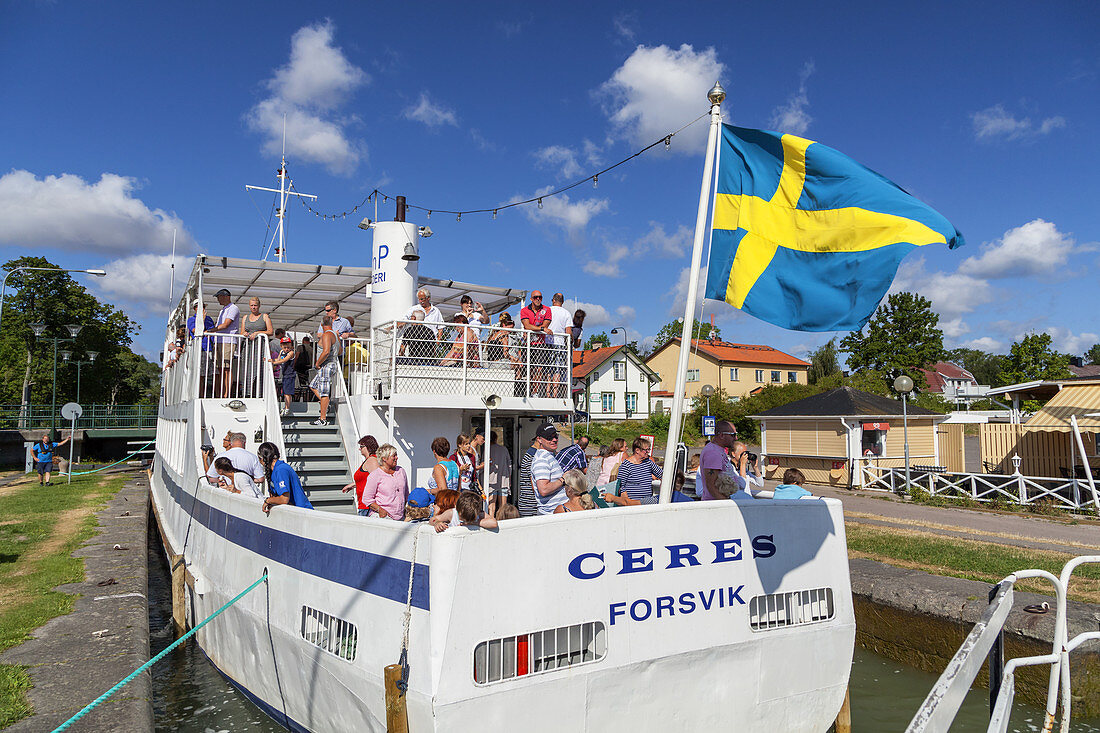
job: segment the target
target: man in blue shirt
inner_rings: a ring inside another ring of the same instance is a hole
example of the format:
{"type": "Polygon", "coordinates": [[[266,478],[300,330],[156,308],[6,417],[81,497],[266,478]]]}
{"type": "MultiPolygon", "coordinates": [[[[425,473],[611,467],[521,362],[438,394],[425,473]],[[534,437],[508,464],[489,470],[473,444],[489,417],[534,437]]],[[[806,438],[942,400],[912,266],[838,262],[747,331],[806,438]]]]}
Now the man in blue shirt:
{"type": "Polygon", "coordinates": [[[39,442],[35,443],[32,449],[34,457],[35,467],[40,476],[40,485],[50,485],[51,472],[53,459],[53,454],[55,450],[69,441],[72,437],[66,438],[59,443],[51,441],[48,434],[44,434],[39,442]]]}

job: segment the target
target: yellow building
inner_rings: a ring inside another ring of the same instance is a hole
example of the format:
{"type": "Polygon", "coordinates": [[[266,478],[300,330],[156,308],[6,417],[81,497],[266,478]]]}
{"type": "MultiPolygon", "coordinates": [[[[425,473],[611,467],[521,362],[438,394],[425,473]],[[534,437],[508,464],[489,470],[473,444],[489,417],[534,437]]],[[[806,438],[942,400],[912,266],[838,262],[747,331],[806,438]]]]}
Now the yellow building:
{"type": "MultiPolygon", "coordinates": [[[[740,399],[769,384],[808,383],[809,363],[771,347],[763,345],[737,344],[722,341],[695,339],[692,345],[692,352],[689,358],[685,397],[689,399],[696,396],[704,384],[723,389],[735,400],[740,399]]],[[[660,376],[660,390],[673,391],[680,351],[681,338],[673,338],[650,356],[645,364],[660,376]]]]}
{"type": "MultiPolygon", "coordinates": [[[[851,486],[862,484],[859,468],[861,463],[883,468],[904,466],[903,407],[900,401],[846,387],[842,387],[774,408],[752,418],[761,423],[761,455],[766,477],[781,480],[784,470],[797,467],[811,483],[851,486]]],[[[908,440],[911,465],[941,466],[937,425],[948,417],[910,404],[908,410],[908,440]]]]}

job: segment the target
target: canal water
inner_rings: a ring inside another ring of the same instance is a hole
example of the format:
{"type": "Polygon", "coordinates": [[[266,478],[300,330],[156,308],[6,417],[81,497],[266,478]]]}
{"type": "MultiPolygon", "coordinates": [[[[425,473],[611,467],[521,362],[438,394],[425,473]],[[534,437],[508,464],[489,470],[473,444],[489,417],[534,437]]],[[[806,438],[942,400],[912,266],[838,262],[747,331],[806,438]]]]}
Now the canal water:
{"type": "MultiPolygon", "coordinates": [[[[216,733],[242,731],[280,731],[284,730],[230,685],[210,664],[197,645],[189,641],[153,667],[153,703],[156,730],[186,733],[216,733]]],[[[936,676],[857,648],[850,682],[853,733],[886,733],[903,731],[935,681],[936,676]]],[[[154,531],[149,539],[149,615],[152,654],[158,653],[172,642],[170,573],[154,531]]],[[[951,731],[959,733],[985,731],[988,721],[988,692],[982,688],[971,691],[951,731]]],[[[1043,712],[1037,708],[1017,704],[1010,730],[1019,733],[1041,732],[1043,712]]],[[[1075,720],[1071,730],[1075,733],[1100,733],[1100,720],[1075,720]]]]}

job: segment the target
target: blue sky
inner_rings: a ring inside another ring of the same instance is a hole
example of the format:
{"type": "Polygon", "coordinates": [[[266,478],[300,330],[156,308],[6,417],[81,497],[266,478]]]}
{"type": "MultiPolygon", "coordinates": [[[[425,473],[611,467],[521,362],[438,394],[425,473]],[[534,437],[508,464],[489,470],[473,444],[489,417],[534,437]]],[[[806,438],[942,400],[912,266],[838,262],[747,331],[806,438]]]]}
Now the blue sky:
{"type": "MultiPolygon", "coordinates": [[[[0,241],[5,259],[35,252],[67,267],[106,267],[111,275],[89,286],[142,323],[139,351],[157,353],[168,308],[168,264],[173,228],[178,229],[181,280],[196,252],[259,258],[272,198],[243,191],[246,183],[273,186],[282,113],[288,113],[288,167],[298,190],[320,195],[314,207],[326,213],[347,210],[375,188],[441,210],[493,207],[594,173],[707,111],[707,89],[718,77],[727,89],[726,122],[800,134],[836,148],[892,179],[942,212],[969,240],[963,249],[924,248],[904,261],[894,288],[919,291],[934,302],[950,346],[967,345],[1000,352],[1027,331],[1049,331],[1060,349],[1079,353],[1100,340],[1097,277],[1100,261],[1096,173],[1100,160],[1096,124],[1100,103],[1100,5],[1001,2],[994,13],[979,3],[852,3],[823,10],[820,3],[611,4],[401,3],[224,3],[0,2],[0,65],[5,69],[0,120],[0,241]]],[[[589,310],[589,332],[625,324],[633,338],[646,339],[681,310],[701,173],[704,122],[656,149],[564,197],[490,216],[417,218],[436,232],[422,247],[421,274],[525,289],[560,290],[589,310]]],[[[370,236],[355,227],[358,217],[325,222],[292,204],[288,224],[290,260],[369,266],[370,236]]],[[[785,331],[708,300],[725,339],[771,345],[801,356],[831,335],[785,331]]]]}

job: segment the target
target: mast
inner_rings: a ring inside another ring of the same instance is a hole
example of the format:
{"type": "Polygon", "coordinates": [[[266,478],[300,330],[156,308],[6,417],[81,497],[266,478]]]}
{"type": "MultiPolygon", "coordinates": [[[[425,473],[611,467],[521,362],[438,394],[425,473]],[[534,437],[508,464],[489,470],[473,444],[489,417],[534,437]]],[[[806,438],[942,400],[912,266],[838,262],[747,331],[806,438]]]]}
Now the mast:
{"type": "MultiPolygon", "coordinates": [[[[279,194],[279,205],[276,211],[276,216],[278,220],[276,235],[280,244],[276,250],[276,259],[280,262],[286,262],[285,233],[285,216],[288,197],[292,195],[313,200],[317,199],[316,195],[306,194],[288,190],[288,184],[293,185],[288,179],[285,156],[286,121],[284,113],[283,130],[283,140],[280,166],[276,173],[280,183],[278,189],[250,185],[246,185],[246,190],[261,190],[279,194]]],[[[264,258],[265,260],[267,252],[265,249],[264,258]]]]}
{"type": "Polygon", "coordinates": [[[711,103],[711,118],[694,238],[679,356],[664,464],[665,470],[662,478],[659,500],[662,504],[671,502],[673,485],[675,481],[675,466],[676,452],[683,414],[683,402],[693,326],[694,310],[697,294],[705,228],[709,206],[715,155],[721,119],[721,104],[725,97],[725,91],[717,81],[706,97],[711,103]]]}

